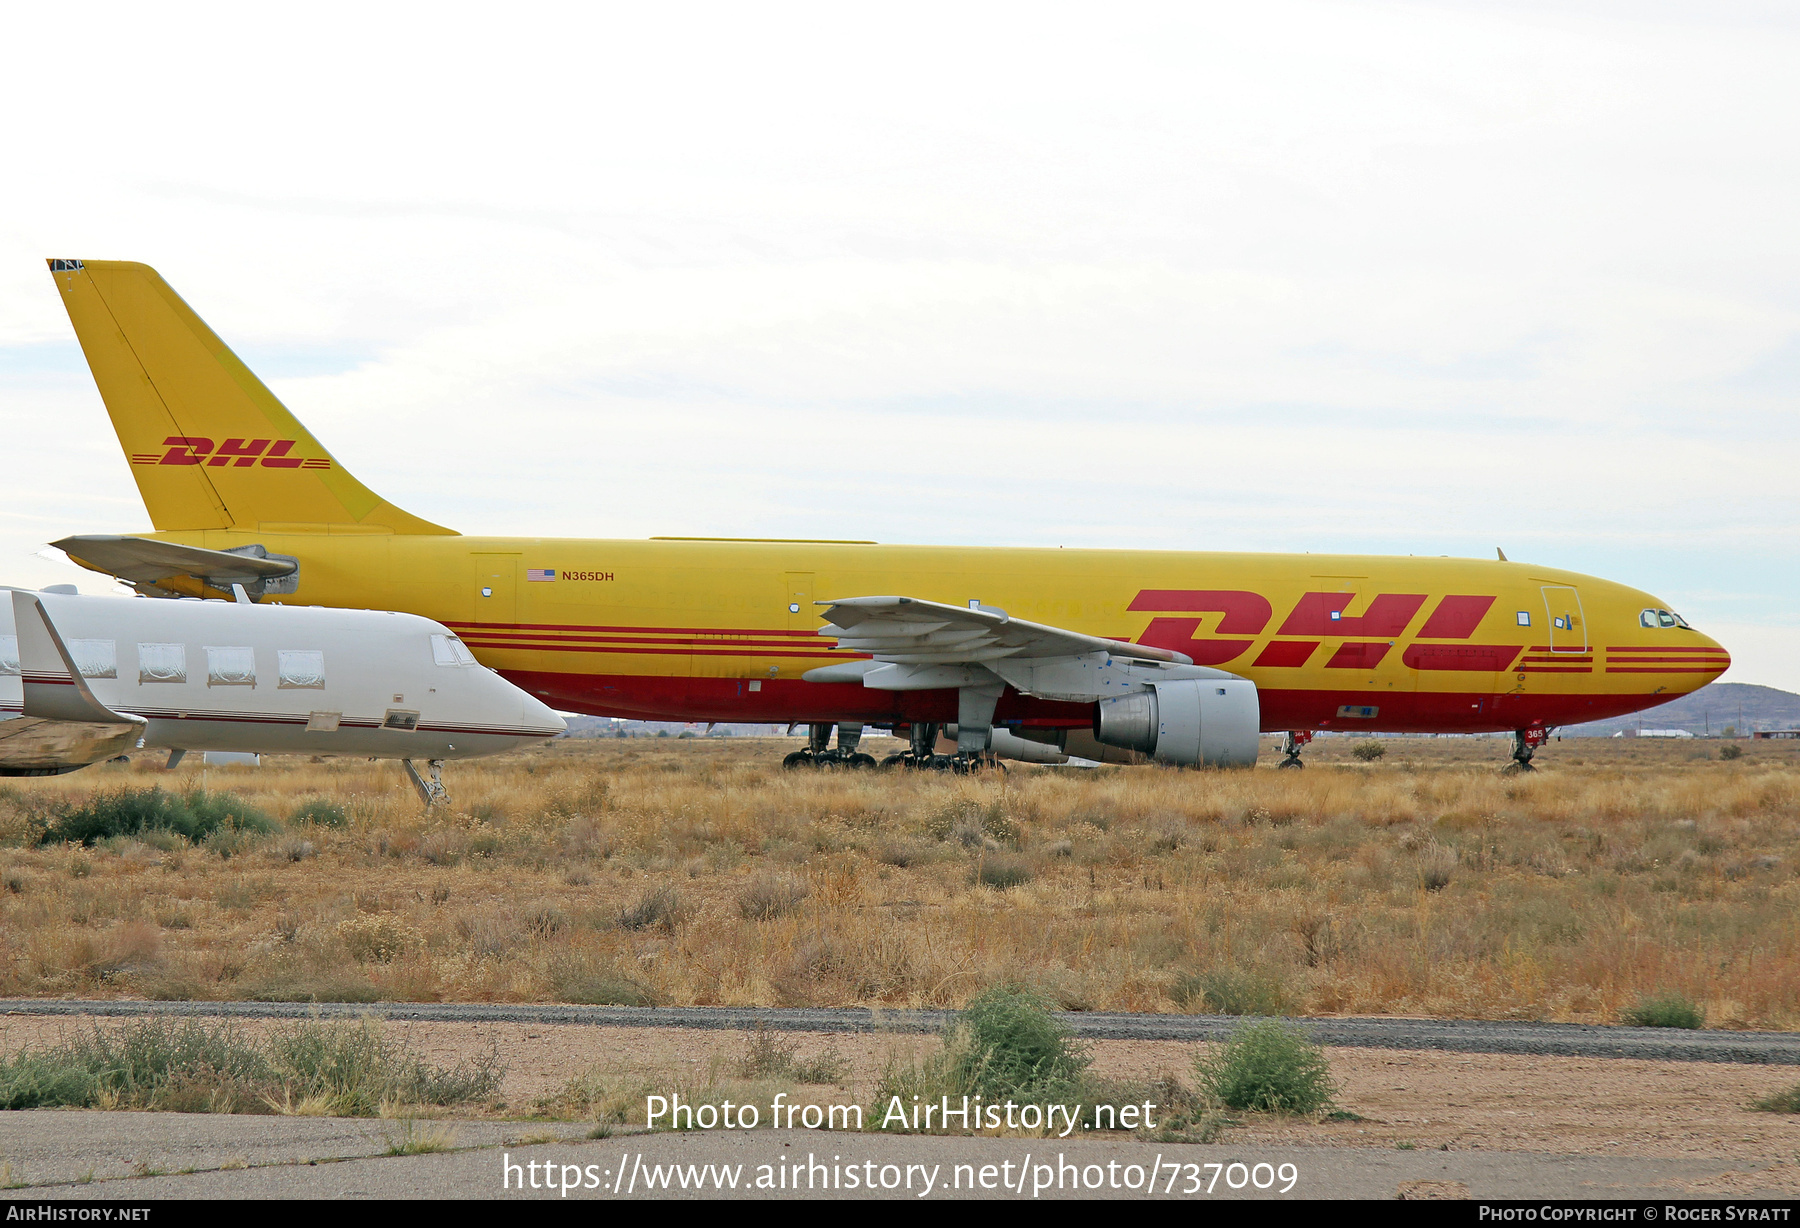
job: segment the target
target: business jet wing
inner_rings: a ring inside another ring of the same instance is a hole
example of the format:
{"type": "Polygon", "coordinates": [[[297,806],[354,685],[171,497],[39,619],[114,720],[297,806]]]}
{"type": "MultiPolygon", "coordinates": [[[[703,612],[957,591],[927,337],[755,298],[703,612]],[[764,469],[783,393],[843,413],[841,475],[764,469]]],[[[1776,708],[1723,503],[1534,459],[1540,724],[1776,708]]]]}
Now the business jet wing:
{"type": "Polygon", "coordinates": [[[818,633],[837,639],[839,648],[868,654],[881,662],[920,665],[972,665],[1012,658],[1030,659],[1081,656],[1098,652],[1129,659],[1190,665],[1190,657],[1166,649],[1096,637],[1011,617],[1003,610],[985,606],[961,607],[902,596],[871,596],[816,602],[825,606],[828,625],[818,633]]]}

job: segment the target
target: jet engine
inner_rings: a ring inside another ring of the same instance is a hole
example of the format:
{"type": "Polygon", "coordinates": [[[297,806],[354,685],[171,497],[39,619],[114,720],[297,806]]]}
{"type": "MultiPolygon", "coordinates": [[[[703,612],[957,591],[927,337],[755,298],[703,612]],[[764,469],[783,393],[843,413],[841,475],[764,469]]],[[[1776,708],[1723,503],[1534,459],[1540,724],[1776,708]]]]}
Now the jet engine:
{"type": "Polygon", "coordinates": [[[1094,729],[1095,739],[1105,744],[1141,752],[1166,763],[1219,767],[1253,767],[1259,751],[1260,710],[1255,684],[1247,679],[1181,679],[1149,683],[1148,689],[1098,701],[1094,729]]]}

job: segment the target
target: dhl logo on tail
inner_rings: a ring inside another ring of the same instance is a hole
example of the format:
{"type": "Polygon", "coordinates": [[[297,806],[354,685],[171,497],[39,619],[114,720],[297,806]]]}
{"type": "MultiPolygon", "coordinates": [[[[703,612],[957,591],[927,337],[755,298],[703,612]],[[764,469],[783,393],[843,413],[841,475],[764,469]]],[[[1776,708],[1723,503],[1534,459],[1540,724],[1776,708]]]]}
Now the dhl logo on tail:
{"type": "Polygon", "coordinates": [[[277,440],[263,439],[245,440],[241,438],[227,439],[216,448],[212,439],[196,436],[169,436],[163,442],[168,451],[161,453],[133,453],[130,462],[135,465],[199,466],[249,468],[260,463],[262,467],[274,469],[331,469],[331,460],[323,458],[308,458],[288,455],[298,442],[290,439],[277,440]]]}

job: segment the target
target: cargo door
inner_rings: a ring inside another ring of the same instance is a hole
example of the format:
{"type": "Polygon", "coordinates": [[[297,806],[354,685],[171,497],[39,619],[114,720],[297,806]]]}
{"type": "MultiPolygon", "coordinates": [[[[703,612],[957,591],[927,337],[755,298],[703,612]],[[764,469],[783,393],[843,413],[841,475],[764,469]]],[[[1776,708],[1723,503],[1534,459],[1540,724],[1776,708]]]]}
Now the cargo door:
{"type": "Polygon", "coordinates": [[[1548,625],[1548,640],[1550,652],[1581,654],[1588,652],[1588,640],[1578,591],[1574,586],[1542,586],[1548,625]]]}
{"type": "Polygon", "coordinates": [[[517,566],[520,555],[515,553],[473,554],[472,600],[472,621],[485,629],[502,626],[509,627],[517,623],[517,566]]]}

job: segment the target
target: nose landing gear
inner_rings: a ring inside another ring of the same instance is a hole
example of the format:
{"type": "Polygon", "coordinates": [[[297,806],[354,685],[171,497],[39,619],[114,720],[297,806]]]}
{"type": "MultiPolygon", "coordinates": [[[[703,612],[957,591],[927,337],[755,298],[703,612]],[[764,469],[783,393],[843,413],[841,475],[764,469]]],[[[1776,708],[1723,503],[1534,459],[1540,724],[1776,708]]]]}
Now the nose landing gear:
{"type": "Polygon", "coordinates": [[[1308,730],[1286,731],[1282,748],[1285,757],[1277,766],[1282,769],[1301,769],[1305,766],[1301,758],[1301,749],[1313,739],[1315,732],[1308,730]]]}
{"type": "Polygon", "coordinates": [[[411,782],[419,794],[427,810],[437,805],[448,805],[449,801],[447,790],[441,779],[443,759],[428,760],[429,781],[422,778],[410,759],[404,759],[402,764],[411,782]]]}
{"type": "Polygon", "coordinates": [[[1547,728],[1535,727],[1515,731],[1513,744],[1512,761],[1502,770],[1506,773],[1511,774],[1535,771],[1535,766],[1531,762],[1535,749],[1549,740],[1550,732],[1547,728]]]}

